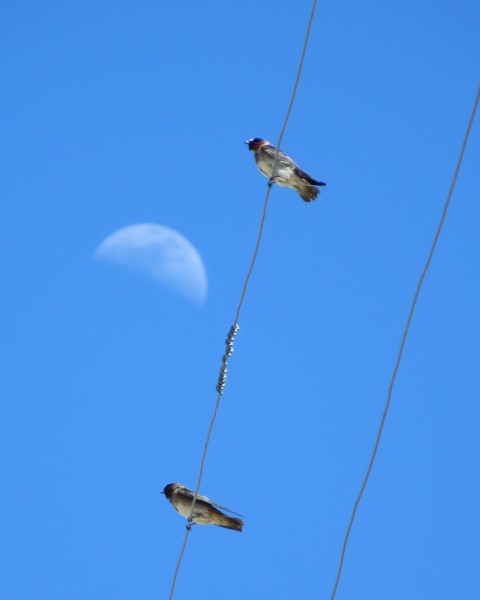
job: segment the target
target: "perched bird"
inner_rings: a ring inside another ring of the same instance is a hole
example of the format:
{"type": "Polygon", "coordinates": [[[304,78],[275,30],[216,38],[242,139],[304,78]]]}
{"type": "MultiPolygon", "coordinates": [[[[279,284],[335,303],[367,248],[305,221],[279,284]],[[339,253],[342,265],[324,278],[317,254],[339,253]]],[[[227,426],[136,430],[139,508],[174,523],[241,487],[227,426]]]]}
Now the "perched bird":
{"type": "MultiPolygon", "coordinates": [[[[241,532],[243,527],[243,522],[241,519],[227,516],[218,509],[222,509],[232,513],[237,514],[230,510],[213,502],[206,497],[197,494],[191,522],[202,525],[211,524],[241,532]]],[[[171,483],[164,488],[163,493],[178,513],[188,519],[191,509],[192,503],[195,493],[184,486],[177,483],[171,483]]]]}
{"type": "Polygon", "coordinates": [[[295,190],[306,203],[316,199],[319,192],[316,186],[325,186],[325,183],[315,180],[308,174],[297,166],[295,162],[283,152],[279,151],[274,173],[272,173],[276,152],[276,148],[267,141],[260,138],[253,138],[245,142],[248,146],[250,151],[253,151],[256,164],[261,173],[270,179],[270,184],[275,183],[281,186],[286,186],[295,190]]]}

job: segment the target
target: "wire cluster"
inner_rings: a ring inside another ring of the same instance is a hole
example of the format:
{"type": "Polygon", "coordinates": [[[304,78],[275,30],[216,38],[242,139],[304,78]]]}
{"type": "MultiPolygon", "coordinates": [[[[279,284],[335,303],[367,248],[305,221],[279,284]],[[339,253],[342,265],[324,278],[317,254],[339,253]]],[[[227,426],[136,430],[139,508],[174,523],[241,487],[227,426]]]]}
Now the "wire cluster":
{"type": "Polygon", "coordinates": [[[223,390],[226,384],[227,374],[227,361],[230,356],[234,351],[233,342],[235,336],[239,330],[239,325],[236,323],[232,325],[225,341],[226,347],[225,353],[222,357],[222,363],[217,383],[216,390],[219,394],[223,394],[223,390]]]}

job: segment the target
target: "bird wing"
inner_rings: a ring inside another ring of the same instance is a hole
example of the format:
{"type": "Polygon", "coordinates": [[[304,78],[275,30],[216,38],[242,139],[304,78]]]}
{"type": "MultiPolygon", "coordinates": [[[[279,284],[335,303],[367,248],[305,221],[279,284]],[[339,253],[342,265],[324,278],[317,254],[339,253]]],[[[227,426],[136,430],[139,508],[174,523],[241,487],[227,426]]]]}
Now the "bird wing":
{"type": "MultiPolygon", "coordinates": [[[[273,159],[275,158],[276,152],[277,151],[276,147],[272,146],[273,145],[270,145],[266,146],[262,146],[261,149],[273,159]]],[[[278,159],[282,158],[291,161],[291,160],[286,154],[281,151],[278,151],[278,159]]]]}
{"type": "Polygon", "coordinates": [[[209,502],[215,507],[219,509],[224,510],[239,517],[244,517],[244,515],[242,515],[228,508],[211,501],[209,502]]]}
{"type": "MultiPolygon", "coordinates": [[[[325,183],[316,180],[303,170],[287,155],[280,150],[278,153],[278,162],[283,163],[287,162],[291,164],[294,169],[295,175],[306,181],[308,183],[314,185],[320,186],[324,186],[325,183]]],[[[266,153],[273,159],[275,158],[276,150],[274,146],[271,145],[267,146],[262,146],[261,148],[266,153]]]]}
{"type": "MultiPolygon", "coordinates": [[[[214,502],[207,497],[197,494],[196,501],[202,501],[207,503],[219,509],[224,510],[232,514],[242,517],[242,515],[228,508],[218,504],[214,502]]],[[[188,488],[184,488],[184,493],[188,496],[193,499],[195,495],[193,491],[189,490],[188,488]]]]}
{"type": "Polygon", "coordinates": [[[313,178],[307,173],[301,169],[297,166],[295,168],[295,174],[309,183],[313,185],[318,185],[323,186],[326,185],[322,182],[318,181],[313,178]]]}

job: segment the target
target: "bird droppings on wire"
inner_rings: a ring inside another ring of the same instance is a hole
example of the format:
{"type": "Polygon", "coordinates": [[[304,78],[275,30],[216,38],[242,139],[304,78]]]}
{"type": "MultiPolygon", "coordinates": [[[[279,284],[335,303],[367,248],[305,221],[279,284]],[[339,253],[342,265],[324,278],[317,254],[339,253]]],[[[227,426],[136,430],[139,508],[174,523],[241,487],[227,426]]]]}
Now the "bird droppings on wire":
{"type": "Polygon", "coordinates": [[[216,388],[216,390],[219,394],[223,394],[223,390],[226,384],[227,374],[227,360],[230,356],[234,350],[233,343],[234,338],[240,328],[236,323],[232,325],[225,341],[226,347],[225,353],[222,357],[222,364],[220,370],[218,381],[216,388]]]}

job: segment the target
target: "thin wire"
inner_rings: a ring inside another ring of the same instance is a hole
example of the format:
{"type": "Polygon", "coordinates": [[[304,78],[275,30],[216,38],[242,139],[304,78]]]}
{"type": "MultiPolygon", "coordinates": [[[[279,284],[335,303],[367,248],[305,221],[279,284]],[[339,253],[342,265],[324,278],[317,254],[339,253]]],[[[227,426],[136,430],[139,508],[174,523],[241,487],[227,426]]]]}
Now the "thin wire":
{"type": "Polygon", "coordinates": [[[290,101],[285,118],[277,143],[277,154],[274,160],[276,160],[282,139],[290,116],[299,82],[306,52],[308,45],[309,38],[315,12],[317,0],[313,0],[303,46],[296,77],[290,101]]]}
{"type": "MultiPolygon", "coordinates": [[[[302,51],[297,70],[297,73],[286,114],[276,146],[276,151],[272,168],[272,176],[275,170],[281,143],[291,112],[296,94],[308,45],[309,38],[315,12],[317,0],[313,0],[312,6],[306,31],[302,51]]],[[[262,235],[270,191],[272,182],[271,178],[266,192],[256,245],[254,251],[249,269],[245,278],[243,287],[235,316],[234,324],[237,324],[248,284],[254,266],[262,235]]]]}
{"type": "MultiPolygon", "coordinates": [[[[212,415],[208,429],[201,458],[198,477],[191,508],[190,514],[187,520],[187,525],[182,545],[177,562],[172,580],[169,597],[169,600],[173,599],[174,590],[177,577],[182,560],[187,541],[191,528],[193,511],[203,476],[203,470],[212,430],[215,422],[221,398],[226,382],[226,359],[231,353],[228,352],[228,336],[226,341],[227,349],[222,358],[222,364],[217,385],[217,395],[212,415]]],[[[245,278],[236,312],[234,323],[230,329],[230,333],[239,329],[238,320],[248,284],[255,262],[263,232],[269,195],[270,193],[270,187],[268,187],[266,193],[256,242],[250,265],[247,274],[245,278]]]]}
{"type": "Polygon", "coordinates": [[[386,400],[376,437],[374,445],[365,475],[356,499],[353,508],[343,541],[337,572],[330,599],[334,600],[341,574],[348,541],[357,510],[366,486],[375,460],[385,421],[388,413],[393,388],[402,357],[411,322],[423,282],[429,268],[444,223],[463,158],[465,150],[473,123],[480,98],[480,84],[479,84],[468,124],[466,130],[457,162],[439,221],[428,255],[418,281],[403,332],[397,356],[388,388],[386,400]]]}
{"type": "MultiPolygon", "coordinates": [[[[256,241],[252,257],[242,288],[234,320],[226,340],[226,350],[222,358],[222,364],[217,385],[217,395],[211,420],[209,425],[201,458],[198,477],[191,508],[183,541],[172,580],[169,597],[172,600],[177,577],[191,528],[193,511],[203,476],[203,470],[212,431],[216,418],[221,398],[226,382],[226,369],[227,359],[233,350],[233,338],[239,328],[238,323],[248,284],[254,267],[263,233],[268,203],[272,182],[269,180],[266,192],[256,241]]],[[[302,70],[317,1],[313,0],[301,55],[290,100],[277,144],[277,149],[272,170],[273,175],[277,160],[279,148],[290,116],[297,90],[302,70]]]]}

